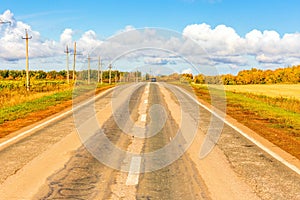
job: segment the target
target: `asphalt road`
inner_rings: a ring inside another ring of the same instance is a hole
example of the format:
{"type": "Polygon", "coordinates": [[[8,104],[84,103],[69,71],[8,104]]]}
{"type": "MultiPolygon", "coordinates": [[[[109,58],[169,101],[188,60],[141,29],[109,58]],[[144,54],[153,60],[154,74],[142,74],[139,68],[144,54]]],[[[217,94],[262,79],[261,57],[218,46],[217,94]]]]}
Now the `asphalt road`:
{"type": "Polygon", "coordinates": [[[211,125],[212,114],[197,104],[175,86],[159,83],[138,83],[121,86],[107,92],[95,101],[95,104],[89,104],[78,110],[72,115],[68,115],[55,122],[41,128],[30,135],[5,148],[0,151],[0,199],[150,199],[300,199],[300,176],[291,170],[246,139],[231,127],[224,125],[218,142],[210,154],[204,159],[199,158],[200,148],[210,126],[215,126],[213,130],[219,130],[217,126],[223,123],[216,121],[211,125]],[[53,171],[48,170],[53,164],[50,159],[45,159],[54,148],[58,153],[55,157],[67,157],[53,171]],[[38,176],[40,183],[33,184],[35,188],[27,188],[28,192],[23,196],[22,182],[35,181],[38,176]],[[77,142],[72,143],[67,146],[59,143],[69,137],[80,138],[77,142]],[[40,164],[42,173],[33,169],[40,164]],[[37,173],[27,174],[31,170],[37,173]]]}

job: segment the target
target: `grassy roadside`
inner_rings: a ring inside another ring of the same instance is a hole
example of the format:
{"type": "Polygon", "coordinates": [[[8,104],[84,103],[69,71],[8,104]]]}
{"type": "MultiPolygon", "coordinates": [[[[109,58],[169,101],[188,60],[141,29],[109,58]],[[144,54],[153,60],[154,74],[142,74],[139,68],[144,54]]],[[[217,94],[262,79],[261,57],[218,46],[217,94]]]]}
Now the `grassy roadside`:
{"type": "MultiPolygon", "coordinates": [[[[228,91],[226,91],[227,110],[227,114],[234,118],[241,123],[245,125],[281,148],[300,159],[300,114],[299,110],[300,106],[300,101],[296,99],[291,99],[280,97],[269,97],[262,95],[256,95],[251,93],[247,93],[228,91]]],[[[207,85],[192,85],[197,96],[201,99],[209,103],[211,99],[210,94],[211,93],[217,94],[218,92],[213,88],[208,89],[207,85]]]]}
{"type": "Polygon", "coordinates": [[[48,95],[29,101],[18,104],[13,106],[7,107],[4,108],[0,110],[0,116],[1,116],[0,120],[0,124],[1,124],[7,121],[10,121],[25,117],[27,114],[38,111],[44,110],[51,106],[54,106],[64,101],[69,100],[72,98],[72,90],[68,90],[54,93],[55,94],[48,95]]]}
{"type": "MultiPolygon", "coordinates": [[[[12,132],[13,132],[21,128],[29,125],[33,123],[41,120],[47,117],[57,113],[71,106],[72,106],[72,101],[74,94],[72,89],[68,88],[68,89],[62,91],[58,91],[47,95],[12,106],[8,106],[0,109],[0,138],[5,136],[12,132]]],[[[95,92],[96,94],[104,90],[114,87],[114,85],[109,85],[105,84],[98,87],[95,92]]],[[[77,95],[75,93],[76,97],[76,103],[87,99],[87,95],[83,96],[77,95]]],[[[94,95],[94,92],[90,93],[94,95]]]]}

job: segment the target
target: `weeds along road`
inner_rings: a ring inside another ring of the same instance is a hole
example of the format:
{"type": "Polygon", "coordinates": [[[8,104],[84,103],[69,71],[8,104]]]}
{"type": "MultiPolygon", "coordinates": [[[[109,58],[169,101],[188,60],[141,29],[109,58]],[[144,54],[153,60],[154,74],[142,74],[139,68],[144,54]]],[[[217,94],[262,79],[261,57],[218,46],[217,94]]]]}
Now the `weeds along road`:
{"type": "Polygon", "coordinates": [[[67,115],[59,120],[35,131],[28,136],[0,150],[0,199],[300,199],[300,176],[266,153],[242,136],[231,127],[224,125],[219,141],[210,154],[203,159],[199,158],[200,148],[209,127],[212,115],[193,101],[179,89],[175,86],[159,83],[140,83],[124,85],[104,93],[95,102],[95,106],[86,106],[79,110],[73,115],[67,115]],[[191,131],[196,124],[195,134],[186,134],[186,130],[191,131]],[[97,124],[102,125],[100,130],[97,124]]]}

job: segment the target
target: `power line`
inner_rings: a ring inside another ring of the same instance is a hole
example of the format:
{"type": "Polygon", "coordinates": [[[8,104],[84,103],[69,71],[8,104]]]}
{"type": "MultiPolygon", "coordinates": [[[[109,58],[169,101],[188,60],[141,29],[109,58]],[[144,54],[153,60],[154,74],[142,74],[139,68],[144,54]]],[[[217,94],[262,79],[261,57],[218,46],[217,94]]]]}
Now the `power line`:
{"type": "Polygon", "coordinates": [[[28,43],[29,39],[32,39],[32,36],[28,37],[28,33],[27,29],[25,29],[26,35],[27,36],[21,38],[26,40],[26,88],[28,92],[30,90],[29,75],[29,62],[28,47],[28,43]]]}
{"type": "Polygon", "coordinates": [[[111,73],[112,65],[110,63],[108,69],[109,67],[109,84],[111,84],[111,73]]]}
{"type": "Polygon", "coordinates": [[[75,79],[75,72],[76,58],[76,54],[77,56],[76,51],[76,42],[74,42],[74,52],[73,56],[74,54],[73,63],[73,78],[72,76],[74,82],[75,79]]]}
{"type": "Polygon", "coordinates": [[[90,84],[90,62],[91,58],[89,54],[88,55],[88,59],[87,57],[88,61],[88,84],[90,84]]]}
{"type": "Polygon", "coordinates": [[[67,75],[67,83],[69,84],[70,83],[69,76],[69,54],[70,52],[68,48],[68,45],[66,45],[66,50],[64,51],[66,54],[66,61],[67,75]]]}
{"type": "Polygon", "coordinates": [[[102,66],[102,62],[100,56],[98,58],[98,84],[100,81],[102,86],[103,83],[103,77],[102,66]]]}
{"type": "Polygon", "coordinates": [[[73,57],[74,55],[73,60],[73,77],[72,77],[74,82],[75,79],[76,65],[76,57],[77,55],[81,55],[83,54],[77,53],[76,46],[76,42],[74,42],[74,46],[73,57]]]}

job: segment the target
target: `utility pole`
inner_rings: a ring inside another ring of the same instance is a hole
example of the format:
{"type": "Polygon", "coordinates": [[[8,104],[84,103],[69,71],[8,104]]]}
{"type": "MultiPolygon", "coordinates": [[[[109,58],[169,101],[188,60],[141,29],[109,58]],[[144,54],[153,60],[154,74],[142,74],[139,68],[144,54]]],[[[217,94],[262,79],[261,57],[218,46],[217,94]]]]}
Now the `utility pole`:
{"type": "Polygon", "coordinates": [[[97,76],[97,83],[101,82],[100,81],[100,61],[101,63],[100,59],[100,55],[98,58],[98,69],[97,73],[98,71],[97,76]]]}
{"type": "Polygon", "coordinates": [[[111,84],[111,70],[112,66],[113,65],[109,64],[109,84],[111,84]]]}
{"type": "Polygon", "coordinates": [[[26,35],[27,36],[21,38],[26,40],[26,88],[28,92],[30,90],[29,75],[29,60],[28,56],[29,58],[28,51],[28,43],[29,39],[32,39],[32,36],[28,37],[28,34],[27,29],[25,29],[26,35]]]}
{"type": "Polygon", "coordinates": [[[123,79],[122,74],[120,70],[120,76],[119,83],[123,82],[122,81],[122,77],[123,79]]]}
{"type": "Polygon", "coordinates": [[[76,42],[74,42],[74,52],[73,56],[74,54],[73,63],[73,78],[72,76],[74,82],[75,78],[75,72],[76,58],[77,53],[76,52],[76,42]]]}
{"type": "Polygon", "coordinates": [[[90,61],[91,59],[89,53],[88,55],[88,84],[90,84],[90,61]]]}
{"type": "Polygon", "coordinates": [[[138,82],[138,77],[139,79],[138,75],[138,71],[135,71],[135,82],[138,82]]]}
{"type": "Polygon", "coordinates": [[[68,44],[66,47],[66,52],[65,50],[66,56],[66,61],[67,75],[67,83],[69,84],[70,83],[69,76],[69,53],[70,53],[68,49],[68,44]]]}
{"type": "Polygon", "coordinates": [[[98,60],[98,84],[100,81],[102,86],[103,83],[103,76],[102,67],[102,63],[99,55],[98,60]]]}
{"type": "Polygon", "coordinates": [[[100,73],[101,81],[101,86],[103,83],[103,69],[102,68],[103,64],[101,60],[100,65],[100,69],[101,69],[100,73]]]}

